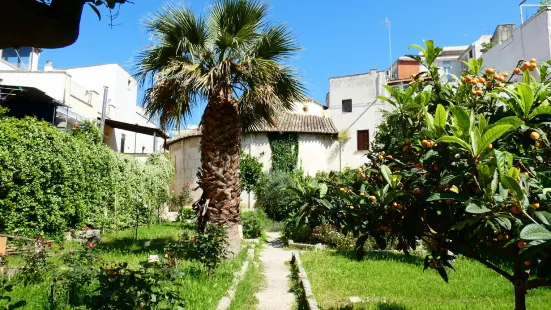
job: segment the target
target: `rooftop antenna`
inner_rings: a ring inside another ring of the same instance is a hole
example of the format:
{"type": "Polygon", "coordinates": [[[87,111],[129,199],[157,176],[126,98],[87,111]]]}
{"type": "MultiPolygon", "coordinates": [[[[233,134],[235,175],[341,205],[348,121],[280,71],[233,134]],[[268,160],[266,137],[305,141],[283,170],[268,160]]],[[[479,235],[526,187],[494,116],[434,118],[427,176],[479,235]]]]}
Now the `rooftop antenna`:
{"type": "Polygon", "coordinates": [[[385,16],[385,21],[382,23],[388,28],[389,42],[389,53],[390,67],[392,67],[392,62],[393,64],[392,57],[392,52],[391,35],[391,24],[390,20],[386,17],[385,16]]]}
{"type": "Polygon", "coordinates": [[[528,0],[524,0],[522,1],[521,1],[519,5],[520,10],[521,26],[524,22],[523,13],[523,4],[528,0]]]}

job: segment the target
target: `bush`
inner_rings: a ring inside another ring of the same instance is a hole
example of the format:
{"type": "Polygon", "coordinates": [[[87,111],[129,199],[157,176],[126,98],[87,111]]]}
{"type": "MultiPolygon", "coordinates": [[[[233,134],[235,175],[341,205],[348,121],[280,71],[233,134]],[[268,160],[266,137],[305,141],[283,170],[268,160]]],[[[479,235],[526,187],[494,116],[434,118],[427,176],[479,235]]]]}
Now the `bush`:
{"type": "Polygon", "coordinates": [[[86,225],[93,227],[107,229],[117,225],[119,229],[135,224],[137,206],[142,206],[138,209],[142,223],[150,221],[153,210],[167,201],[167,188],[173,174],[173,169],[170,161],[164,154],[153,154],[145,165],[128,155],[117,153],[101,143],[102,139],[96,125],[88,122],[81,124],[71,133],[65,133],[48,123],[31,118],[17,119],[9,117],[0,117],[0,209],[2,213],[0,220],[0,232],[11,233],[17,231],[26,235],[44,234],[60,236],[67,228],[79,228],[86,225]]]}
{"type": "Polygon", "coordinates": [[[225,227],[219,224],[213,223],[209,223],[204,233],[200,233],[196,231],[186,231],[178,243],[171,244],[164,248],[169,258],[192,260],[200,262],[207,270],[208,274],[211,274],[214,269],[216,269],[227,255],[227,237],[225,227]]]}
{"type": "Polygon", "coordinates": [[[314,228],[312,234],[312,241],[317,243],[321,243],[329,246],[344,250],[349,250],[354,248],[355,244],[355,238],[350,234],[345,235],[345,234],[340,233],[336,227],[328,224],[324,224],[314,228]]]}
{"type": "Polygon", "coordinates": [[[293,214],[282,222],[284,223],[282,238],[286,241],[291,240],[297,242],[311,242],[312,238],[312,228],[308,225],[297,225],[298,217],[293,214]]]}
{"type": "Polygon", "coordinates": [[[243,227],[243,234],[244,238],[249,239],[259,238],[262,234],[265,228],[266,218],[265,214],[260,210],[258,211],[246,211],[241,213],[241,220],[243,227]]]}
{"type": "Polygon", "coordinates": [[[289,193],[286,189],[294,185],[294,182],[291,176],[284,172],[276,171],[263,177],[257,185],[254,190],[257,205],[263,210],[264,210],[268,217],[274,220],[279,221],[287,218],[292,211],[291,202],[292,204],[293,194],[289,193]]]}

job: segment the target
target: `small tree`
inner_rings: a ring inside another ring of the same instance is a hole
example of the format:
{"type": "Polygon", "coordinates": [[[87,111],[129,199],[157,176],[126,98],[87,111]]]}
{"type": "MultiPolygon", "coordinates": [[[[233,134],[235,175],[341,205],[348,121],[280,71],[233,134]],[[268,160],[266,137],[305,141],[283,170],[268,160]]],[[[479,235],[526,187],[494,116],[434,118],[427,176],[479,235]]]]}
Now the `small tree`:
{"type": "Polygon", "coordinates": [[[463,73],[459,85],[442,84],[435,62],[442,49],[427,40],[424,47],[412,45],[421,50],[424,57],[412,56],[430,70],[419,74],[408,89],[402,91],[387,86],[390,97],[379,97],[395,107],[385,115],[371,155],[372,169],[362,176],[363,181],[342,189],[341,193],[352,206],[345,216],[345,228],[359,235],[356,247],[359,257],[363,255],[363,246],[369,236],[373,236],[379,245],[384,246],[389,239],[397,239],[401,250],[415,249],[418,241],[423,239],[430,247],[430,254],[425,259],[425,269],[433,268],[448,282],[447,268],[453,268],[451,263],[456,253],[478,261],[507,279],[513,284],[515,295],[515,310],[526,309],[525,301],[528,290],[543,286],[551,286],[551,146],[547,137],[550,133],[551,108],[548,101],[551,94],[551,82],[548,82],[550,62],[537,66],[535,58],[513,71],[518,74],[524,71],[521,83],[512,83],[506,73],[498,73],[492,67],[482,71],[482,60],[471,59],[467,64],[469,70],[463,73]],[[536,81],[531,72],[537,75],[541,83],[536,81]]]}
{"type": "Polygon", "coordinates": [[[263,175],[263,164],[259,161],[257,157],[252,156],[244,152],[241,152],[241,156],[240,167],[242,187],[249,195],[248,200],[248,204],[250,209],[250,194],[254,187],[258,184],[261,179],[263,175]]]}

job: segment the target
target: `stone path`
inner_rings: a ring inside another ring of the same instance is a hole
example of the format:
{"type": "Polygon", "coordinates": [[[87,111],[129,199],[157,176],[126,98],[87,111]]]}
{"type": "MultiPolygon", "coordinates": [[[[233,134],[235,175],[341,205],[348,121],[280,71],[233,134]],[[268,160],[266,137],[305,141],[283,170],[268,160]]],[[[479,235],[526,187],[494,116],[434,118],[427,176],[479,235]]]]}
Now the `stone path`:
{"type": "Polygon", "coordinates": [[[264,274],[267,284],[266,288],[257,294],[258,302],[258,308],[262,310],[290,310],[294,304],[295,298],[294,294],[290,288],[290,278],[291,274],[290,267],[288,263],[291,258],[291,252],[284,250],[279,233],[267,232],[267,242],[261,253],[260,258],[264,266],[264,274]]]}

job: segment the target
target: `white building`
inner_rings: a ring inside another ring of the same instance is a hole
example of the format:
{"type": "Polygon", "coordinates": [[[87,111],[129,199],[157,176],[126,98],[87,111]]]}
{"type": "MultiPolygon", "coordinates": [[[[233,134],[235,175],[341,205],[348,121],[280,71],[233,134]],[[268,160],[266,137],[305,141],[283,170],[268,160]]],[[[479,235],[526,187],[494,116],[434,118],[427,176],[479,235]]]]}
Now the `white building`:
{"type": "Polygon", "coordinates": [[[381,123],[383,109],[390,109],[391,106],[381,100],[377,99],[377,96],[383,96],[388,94],[383,87],[387,81],[387,72],[383,71],[371,70],[369,73],[357,74],[338,77],[333,77],[329,79],[329,92],[326,97],[327,111],[327,115],[334,123],[341,136],[349,136],[348,141],[343,141],[338,156],[339,156],[337,169],[339,170],[347,166],[355,168],[366,163],[367,159],[364,155],[369,149],[369,147],[374,138],[377,126],[381,123]]]}
{"type": "Polygon", "coordinates": [[[0,85],[30,87],[40,90],[64,107],[57,107],[53,123],[61,129],[71,129],[74,124],[86,120],[92,120],[96,121],[101,118],[103,104],[104,86],[108,87],[108,91],[106,111],[105,142],[113,149],[121,152],[133,154],[137,157],[143,158],[150,153],[160,151],[163,147],[165,135],[155,124],[146,117],[143,108],[137,105],[137,82],[127,71],[117,64],[111,64],[76,68],[61,70],[54,69],[52,63],[48,61],[43,70],[38,70],[38,62],[40,50],[22,48],[17,51],[12,49],[0,51],[0,85]],[[21,57],[23,52],[29,56],[21,57]]]}
{"type": "MultiPolygon", "coordinates": [[[[296,133],[298,137],[298,165],[308,174],[313,175],[319,171],[329,171],[338,169],[338,147],[337,136],[338,132],[330,118],[326,117],[324,106],[312,100],[304,102],[297,103],[293,112],[284,114],[278,121],[278,127],[265,126],[262,130],[244,134],[242,145],[243,151],[258,158],[262,162],[265,173],[271,170],[272,163],[272,154],[268,135],[284,133],[296,133]]],[[[201,164],[199,146],[202,132],[198,128],[180,131],[180,136],[170,139],[167,143],[169,151],[175,167],[175,178],[172,184],[172,189],[177,191],[189,182],[193,187],[197,187],[197,172],[201,164]]],[[[192,199],[198,199],[201,194],[200,190],[192,193],[192,199]]],[[[242,201],[247,203],[246,193],[243,193],[242,201]]],[[[250,202],[254,203],[254,196],[250,202]]]]}
{"type": "MultiPolygon", "coordinates": [[[[493,47],[482,56],[485,67],[493,67],[502,72],[512,72],[521,60],[528,60],[535,57],[538,61],[547,61],[551,59],[551,7],[544,7],[518,27],[516,29],[507,31],[505,35],[499,36],[500,40],[494,42],[497,44],[493,47]]],[[[503,27],[499,25],[495,32],[500,31],[503,27]]]]}

